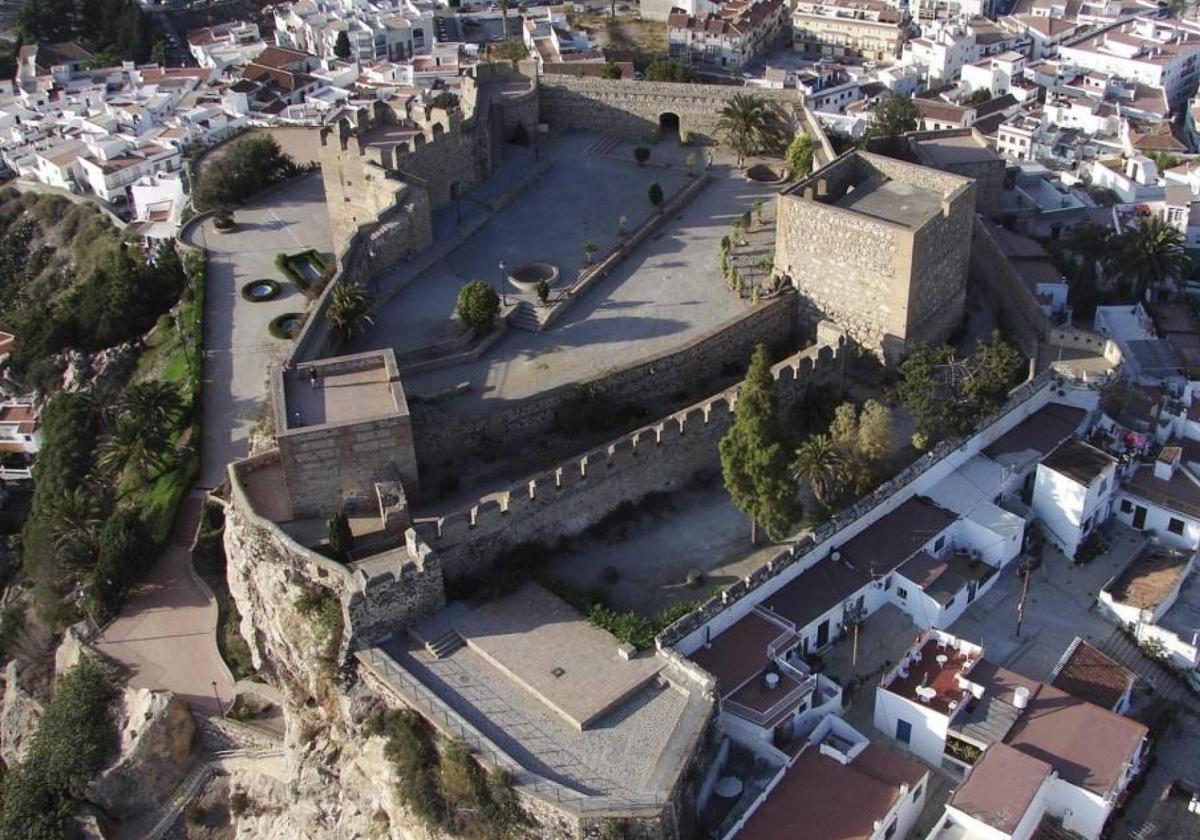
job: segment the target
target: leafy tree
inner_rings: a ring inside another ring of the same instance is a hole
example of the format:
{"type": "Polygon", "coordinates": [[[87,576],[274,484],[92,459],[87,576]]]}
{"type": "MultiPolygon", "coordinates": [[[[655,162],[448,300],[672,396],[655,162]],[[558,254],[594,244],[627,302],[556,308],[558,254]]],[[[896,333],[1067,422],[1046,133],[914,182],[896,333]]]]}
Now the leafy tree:
{"type": "Polygon", "coordinates": [[[788,147],[786,155],[790,177],[794,179],[800,179],[811,173],[813,166],[814,154],[811,136],[804,133],[798,133],[788,147]]]}
{"type": "Polygon", "coordinates": [[[346,30],[339,31],[334,44],[334,53],[336,57],[343,60],[347,60],[350,58],[352,49],[349,37],[346,30]]]}
{"type": "Polygon", "coordinates": [[[97,620],[104,621],[116,614],[128,591],[150,565],[154,557],[154,544],[139,513],[130,507],[118,511],[106,521],[99,534],[96,562],[85,587],[85,606],[97,620]]]}
{"type": "Polygon", "coordinates": [[[375,323],[371,312],[373,297],[364,286],[356,282],[342,282],[333,288],[327,315],[328,322],[340,335],[343,339],[349,339],[363,332],[375,323]]]}
{"type": "Polygon", "coordinates": [[[875,109],[872,122],[865,133],[868,138],[880,138],[893,137],[907,132],[916,130],[919,116],[915,105],[909,97],[891,93],[882,96],[875,109]]]}
{"type": "Polygon", "coordinates": [[[1121,234],[1117,239],[1113,265],[1116,277],[1129,287],[1135,300],[1143,300],[1149,290],[1162,295],[1167,289],[1170,281],[1183,279],[1192,267],[1192,262],[1186,251],[1186,240],[1184,235],[1157,216],[1141,221],[1133,228],[1121,234]]]}
{"type": "Polygon", "coordinates": [[[607,79],[618,80],[622,78],[622,70],[620,66],[613,62],[608,62],[605,66],[601,73],[601,77],[607,79]]]}
{"type": "Polygon", "coordinates": [[[450,110],[456,108],[459,103],[459,97],[449,91],[441,91],[431,98],[428,103],[431,107],[446,110],[450,110]]]}
{"type": "Polygon", "coordinates": [[[972,92],[972,93],[963,100],[963,104],[967,106],[979,105],[989,101],[992,97],[991,91],[985,87],[972,92]]]}
{"type": "Polygon", "coordinates": [[[347,563],[352,559],[353,537],[348,518],[345,510],[338,510],[327,522],[327,533],[330,550],[339,561],[347,563]]]}
{"type": "Polygon", "coordinates": [[[829,433],[832,442],[844,452],[849,451],[856,447],[859,433],[858,412],[853,403],[843,402],[835,408],[833,418],[830,422],[829,433]]]}
{"type": "Polygon", "coordinates": [[[917,346],[900,367],[902,377],[896,391],[913,420],[918,434],[930,444],[949,436],[966,434],[979,418],[998,409],[1011,388],[1020,380],[1022,361],[1020,354],[1001,340],[998,333],[994,333],[990,342],[982,342],[971,357],[958,358],[951,346],[917,346]]]}
{"type": "Polygon", "coordinates": [[[687,82],[692,80],[692,72],[677,60],[661,57],[653,60],[644,71],[645,79],[649,81],[662,82],[687,82]]]}
{"type": "Polygon", "coordinates": [[[506,40],[496,48],[498,56],[515,64],[529,57],[528,49],[522,41],[518,40],[506,40]]]}
{"type": "Polygon", "coordinates": [[[648,189],[648,197],[650,202],[656,207],[661,206],[664,200],[664,194],[662,188],[658,182],[653,182],[648,189]]]}
{"type": "Polygon", "coordinates": [[[155,39],[151,51],[151,62],[160,66],[167,66],[166,42],[160,37],[155,39]]]}
{"type": "Polygon", "coordinates": [[[159,428],[149,421],[125,414],[118,421],[112,432],[101,441],[96,453],[97,464],[101,471],[114,479],[126,475],[137,485],[145,484],[165,465],[170,449],[169,441],[159,428]]]}
{"type": "Polygon", "coordinates": [[[839,495],[845,474],[846,464],[842,451],[830,435],[813,435],[806,439],[796,451],[792,469],[793,476],[798,480],[808,481],[818,502],[827,506],[839,495]]]}
{"type": "Polygon", "coordinates": [[[891,456],[895,442],[895,421],[891,411],[887,406],[875,400],[867,400],[863,407],[859,420],[857,448],[870,463],[878,465],[887,461],[891,456]]]}
{"type": "Polygon", "coordinates": [[[297,172],[297,167],[292,158],[283,152],[276,141],[269,136],[255,136],[234,141],[226,151],[204,168],[197,181],[194,198],[199,209],[207,209],[240,203],[267,187],[297,172]]]}
{"type": "Polygon", "coordinates": [[[740,93],[732,96],[718,114],[717,130],[737,155],[737,165],[741,167],[746,156],[761,152],[772,151],[782,146],[786,135],[784,122],[777,108],[761,95],[740,93]]]}
{"type": "Polygon", "coordinates": [[[465,326],[480,335],[490,329],[499,311],[500,305],[499,296],[493,288],[481,279],[471,280],[461,288],[457,302],[457,315],[465,326]]]}
{"type": "Polygon", "coordinates": [[[760,344],[755,351],[737,399],[732,426],[719,442],[719,452],[725,486],[736,506],[751,518],[751,542],[756,541],[757,524],[762,524],[772,538],[782,538],[800,513],[795,498],[795,486],[789,475],[788,457],[782,442],[782,432],[778,418],[775,384],[766,347],[760,344]]]}

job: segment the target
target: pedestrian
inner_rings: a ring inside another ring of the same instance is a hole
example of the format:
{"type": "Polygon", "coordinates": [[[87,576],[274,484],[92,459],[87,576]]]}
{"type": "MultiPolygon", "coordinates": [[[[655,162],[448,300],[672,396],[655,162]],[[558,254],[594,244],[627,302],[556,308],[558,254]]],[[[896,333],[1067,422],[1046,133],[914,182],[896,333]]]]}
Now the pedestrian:
{"type": "Polygon", "coordinates": [[[309,373],[309,378],[310,384],[313,390],[316,390],[318,387],[318,374],[316,368],[310,368],[309,373]]]}

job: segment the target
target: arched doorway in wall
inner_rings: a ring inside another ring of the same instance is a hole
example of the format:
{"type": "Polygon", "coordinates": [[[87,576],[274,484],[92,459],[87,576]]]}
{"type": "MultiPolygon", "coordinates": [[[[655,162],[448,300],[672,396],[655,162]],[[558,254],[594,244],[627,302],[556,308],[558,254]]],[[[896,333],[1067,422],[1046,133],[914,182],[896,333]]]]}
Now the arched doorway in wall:
{"type": "Polygon", "coordinates": [[[678,115],[672,112],[665,112],[660,114],[659,119],[659,123],[660,135],[662,140],[673,140],[678,141],[680,137],[680,119],[678,115]]]}

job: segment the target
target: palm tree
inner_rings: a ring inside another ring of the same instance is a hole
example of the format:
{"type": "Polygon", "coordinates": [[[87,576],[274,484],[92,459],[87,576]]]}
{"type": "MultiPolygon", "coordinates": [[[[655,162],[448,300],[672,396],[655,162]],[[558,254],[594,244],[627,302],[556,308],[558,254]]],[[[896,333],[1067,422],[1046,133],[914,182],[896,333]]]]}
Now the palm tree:
{"type": "Polygon", "coordinates": [[[164,465],[170,446],[168,441],[155,426],[136,417],[127,415],[119,420],[111,434],[102,441],[97,450],[97,464],[102,472],[115,477],[126,471],[138,483],[143,483],[152,473],[164,465]]]}
{"type": "Polygon", "coordinates": [[[97,543],[97,531],[102,519],[103,506],[101,498],[93,489],[85,486],[79,486],[66,491],[53,502],[54,536],[54,546],[66,565],[78,568],[89,565],[94,557],[97,543]]]}
{"type": "Polygon", "coordinates": [[[333,290],[327,317],[330,324],[346,339],[364,331],[374,323],[371,313],[372,297],[365,287],[356,282],[348,282],[337,285],[333,290]]]}
{"type": "Polygon", "coordinates": [[[717,129],[737,155],[737,164],[740,168],[748,155],[777,148],[783,144],[787,134],[783,119],[775,106],[758,94],[734,94],[719,113],[717,129]]]}
{"type": "Polygon", "coordinates": [[[1137,226],[1121,234],[1117,239],[1113,267],[1117,278],[1131,285],[1135,300],[1143,300],[1148,291],[1163,292],[1171,280],[1182,280],[1193,264],[1186,250],[1186,240],[1182,233],[1158,217],[1138,222],[1137,226]]]}
{"type": "Polygon", "coordinates": [[[172,383],[159,380],[152,380],[129,386],[122,395],[120,402],[121,414],[134,418],[155,428],[165,437],[174,425],[183,409],[183,401],[178,388],[172,383]]]}
{"type": "Polygon", "coordinates": [[[792,467],[793,475],[797,480],[807,481],[811,484],[814,495],[821,504],[826,505],[836,497],[845,474],[845,458],[831,437],[825,433],[808,437],[796,451],[796,457],[792,467]]]}

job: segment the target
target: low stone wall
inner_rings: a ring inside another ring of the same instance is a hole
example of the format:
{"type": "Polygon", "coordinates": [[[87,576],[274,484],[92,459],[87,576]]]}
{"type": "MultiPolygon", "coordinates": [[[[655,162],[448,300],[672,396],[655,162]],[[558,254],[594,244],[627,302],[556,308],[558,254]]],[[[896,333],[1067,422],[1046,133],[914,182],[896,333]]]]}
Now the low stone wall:
{"type": "Polygon", "coordinates": [[[686,399],[686,387],[715,379],[726,365],[735,364],[740,373],[758,343],[795,346],[795,296],[789,293],[767,301],[734,320],[717,326],[679,348],[649,357],[621,369],[603,373],[574,384],[563,385],[524,399],[498,402],[499,406],[490,412],[462,417],[448,413],[441,405],[422,403],[414,394],[409,394],[419,466],[423,472],[437,462],[452,461],[477,452],[483,439],[498,447],[520,447],[552,430],[558,406],[587,392],[613,403],[644,411],[647,416],[661,415],[686,399]],[[664,392],[664,382],[685,390],[677,399],[664,392]]]}
{"type": "MultiPolygon", "coordinates": [[[[461,511],[419,524],[422,533],[441,559],[448,580],[476,575],[488,569],[497,554],[528,541],[555,542],[561,537],[576,535],[623,503],[633,503],[653,492],[672,492],[680,489],[696,472],[719,469],[717,442],[730,426],[738,389],[737,385],[699,403],[520,482],[461,511]]],[[[824,346],[810,348],[772,368],[779,387],[781,411],[791,410],[813,385],[835,382],[841,375],[844,358],[834,347],[824,346]]]]}

